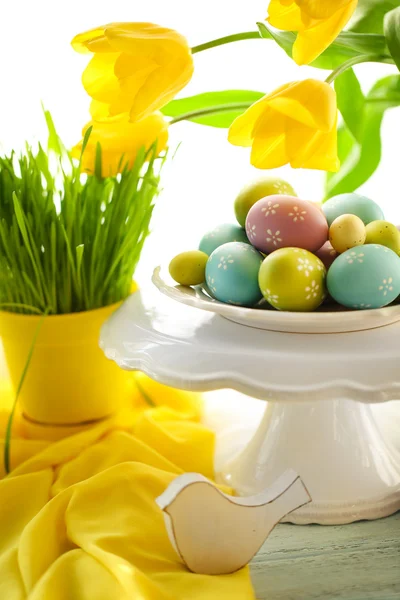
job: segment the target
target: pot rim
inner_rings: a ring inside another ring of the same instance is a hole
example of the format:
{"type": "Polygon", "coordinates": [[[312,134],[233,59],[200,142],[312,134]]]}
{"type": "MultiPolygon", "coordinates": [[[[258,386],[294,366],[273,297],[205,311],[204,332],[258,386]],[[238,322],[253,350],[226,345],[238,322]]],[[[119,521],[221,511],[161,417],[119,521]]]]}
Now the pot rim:
{"type": "MultiPolygon", "coordinates": [[[[51,320],[55,322],[61,323],[61,321],[77,321],[80,317],[83,321],[89,315],[98,316],[100,317],[102,312],[107,313],[118,308],[129,296],[138,290],[138,285],[134,282],[132,282],[131,290],[127,297],[117,302],[94,309],[90,309],[85,311],[81,311],[68,313],[59,313],[46,315],[45,320],[51,320]]],[[[41,314],[24,314],[3,310],[0,309],[0,320],[16,320],[14,322],[23,321],[26,325],[30,323],[37,323],[45,316],[41,314]]]]}

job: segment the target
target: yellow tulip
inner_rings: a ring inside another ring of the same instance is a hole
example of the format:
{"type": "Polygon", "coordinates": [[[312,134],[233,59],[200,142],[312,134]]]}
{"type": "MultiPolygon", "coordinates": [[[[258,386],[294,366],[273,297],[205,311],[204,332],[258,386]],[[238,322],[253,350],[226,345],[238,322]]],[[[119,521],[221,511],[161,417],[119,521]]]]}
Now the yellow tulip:
{"type": "Polygon", "coordinates": [[[93,56],[83,74],[82,82],[88,94],[96,101],[92,107],[91,112],[94,119],[100,118],[99,111],[103,118],[106,106],[106,116],[113,116],[128,113],[131,121],[137,121],[153,113],[171,100],[191,79],[193,71],[193,61],[190,48],[185,38],[176,31],[148,23],[112,23],[77,35],[72,41],[72,45],[77,52],[92,53],[93,56]]]}
{"type": "MultiPolygon", "coordinates": [[[[102,169],[102,177],[113,176],[122,171],[126,165],[132,168],[138,152],[143,147],[147,150],[157,139],[157,153],[161,152],[166,147],[168,139],[168,126],[161,113],[155,113],[135,123],[130,123],[127,115],[118,116],[108,121],[91,121],[86,124],[82,132],[84,136],[89,127],[93,127],[82,158],[82,170],[89,174],[94,172],[97,148],[98,143],[101,147],[102,169]]],[[[72,150],[72,157],[80,158],[82,147],[82,140],[72,150]]]]}
{"type": "Polygon", "coordinates": [[[268,9],[268,22],[278,29],[298,32],[297,38],[293,46],[293,58],[298,65],[308,64],[317,58],[335,39],[349,20],[357,7],[357,0],[271,0],[268,9]]]}
{"type": "Polygon", "coordinates": [[[336,172],[340,165],[337,154],[337,105],[335,92],[327,83],[312,79],[289,83],[260,99],[235,120],[229,129],[228,138],[233,145],[252,147],[251,164],[260,169],[277,168],[288,163],[294,168],[303,168],[318,169],[336,172]]]}

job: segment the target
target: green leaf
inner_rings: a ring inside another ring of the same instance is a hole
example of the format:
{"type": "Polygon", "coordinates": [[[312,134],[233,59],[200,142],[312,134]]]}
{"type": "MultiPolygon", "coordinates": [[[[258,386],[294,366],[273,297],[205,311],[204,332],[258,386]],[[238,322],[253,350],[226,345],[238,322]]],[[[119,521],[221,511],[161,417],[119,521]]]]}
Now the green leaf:
{"type": "Polygon", "coordinates": [[[338,108],[348,129],[357,141],[361,142],[362,135],[361,128],[365,103],[365,98],[358,80],[353,69],[347,69],[335,80],[334,84],[337,95],[338,108]]]}
{"type": "Polygon", "coordinates": [[[359,0],[356,11],[350,25],[350,29],[355,32],[362,33],[373,33],[382,34],[384,30],[384,17],[386,13],[400,6],[400,0],[359,0]]]}
{"type": "Polygon", "coordinates": [[[48,151],[52,151],[56,153],[60,157],[67,155],[67,151],[65,147],[57,133],[51,113],[42,106],[48,130],[48,151]]]}
{"type": "MultiPolygon", "coordinates": [[[[332,70],[339,66],[348,59],[367,54],[373,54],[380,55],[388,52],[385,38],[383,35],[363,33],[345,32],[341,32],[334,42],[314,61],[310,65],[316,68],[332,70]]],[[[292,59],[292,48],[296,37],[296,33],[275,30],[264,23],[257,23],[261,37],[274,40],[292,59]]]]}
{"type": "Polygon", "coordinates": [[[387,13],[384,18],[384,31],[387,43],[390,53],[398,68],[400,71],[400,7],[399,7],[387,13]]]}
{"type": "Polygon", "coordinates": [[[365,98],[365,103],[359,131],[359,140],[354,138],[347,127],[347,133],[338,132],[338,142],[339,156],[342,162],[339,172],[328,177],[326,183],[326,198],[342,193],[351,192],[356,190],[371,177],[379,165],[381,158],[381,126],[385,111],[390,108],[400,105],[400,75],[394,75],[383,78],[376,83],[365,98]],[[353,137],[353,144],[349,137],[353,137]]]}
{"type": "Polygon", "coordinates": [[[244,90],[227,90],[221,91],[204,93],[185,98],[174,100],[163,107],[162,112],[167,116],[177,119],[181,117],[191,121],[205,125],[221,128],[226,128],[230,126],[234,119],[244,112],[249,106],[264,96],[263,92],[244,90]],[[195,112],[197,116],[189,117],[185,116],[195,112]]]}
{"type": "MultiPolygon", "coordinates": [[[[348,128],[343,124],[338,129],[337,144],[338,142],[338,156],[342,166],[352,151],[356,144],[356,140],[350,132],[348,128]]],[[[327,178],[327,185],[329,185],[330,180],[338,174],[328,172],[326,176],[327,178]]],[[[325,198],[326,201],[329,198],[325,198]]]]}
{"type": "Polygon", "coordinates": [[[292,59],[292,48],[294,43],[296,39],[296,35],[294,32],[280,31],[268,26],[265,22],[258,22],[257,24],[261,37],[265,39],[270,39],[275,41],[286,53],[292,59]]]}

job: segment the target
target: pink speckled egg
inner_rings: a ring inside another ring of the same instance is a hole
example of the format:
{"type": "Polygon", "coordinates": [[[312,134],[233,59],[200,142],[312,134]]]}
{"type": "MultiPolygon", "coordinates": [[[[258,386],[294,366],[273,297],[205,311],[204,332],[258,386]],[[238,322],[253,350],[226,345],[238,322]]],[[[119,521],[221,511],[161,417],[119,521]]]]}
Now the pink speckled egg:
{"type": "Polygon", "coordinates": [[[328,240],[328,224],[324,215],[313,203],[291,196],[273,195],[264,198],[255,203],[249,212],[246,221],[246,233],[251,244],[261,251],[267,254],[282,247],[296,247],[315,252],[328,240]]]}
{"type": "Polygon", "coordinates": [[[337,251],[334,249],[329,240],[319,249],[314,253],[323,263],[327,270],[328,270],[331,265],[334,261],[339,255],[337,251]]]}

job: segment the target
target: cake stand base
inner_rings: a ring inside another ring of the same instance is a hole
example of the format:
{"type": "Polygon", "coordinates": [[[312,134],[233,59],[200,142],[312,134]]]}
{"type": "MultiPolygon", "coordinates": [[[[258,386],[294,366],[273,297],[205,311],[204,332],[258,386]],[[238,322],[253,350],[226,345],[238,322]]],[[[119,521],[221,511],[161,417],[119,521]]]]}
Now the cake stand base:
{"type": "Polygon", "coordinates": [[[312,503],[288,515],[284,521],[299,524],[344,524],[364,519],[370,520],[384,517],[400,510],[400,453],[383,439],[370,406],[346,399],[340,399],[332,401],[283,403],[268,403],[264,416],[253,438],[245,449],[224,467],[219,479],[234,488],[239,495],[253,495],[267,488],[288,468],[292,468],[300,475],[312,498],[312,503]]]}

